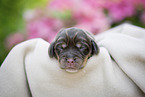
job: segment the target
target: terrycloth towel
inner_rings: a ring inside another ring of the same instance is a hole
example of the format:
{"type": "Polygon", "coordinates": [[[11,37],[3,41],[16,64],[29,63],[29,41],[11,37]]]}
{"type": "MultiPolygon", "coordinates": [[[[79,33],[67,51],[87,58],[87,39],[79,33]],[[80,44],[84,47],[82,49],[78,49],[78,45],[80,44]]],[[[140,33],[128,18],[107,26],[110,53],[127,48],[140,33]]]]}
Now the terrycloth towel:
{"type": "Polygon", "coordinates": [[[12,49],[3,63],[0,69],[0,97],[145,97],[145,29],[141,28],[128,24],[124,24],[107,31],[95,36],[96,41],[99,46],[100,50],[99,54],[94,56],[89,59],[85,68],[76,73],[68,73],[63,70],[59,68],[59,65],[56,59],[49,58],[48,51],[49,43],[41,39],[37,39],[29,40],[19,44],[12,49]]]}

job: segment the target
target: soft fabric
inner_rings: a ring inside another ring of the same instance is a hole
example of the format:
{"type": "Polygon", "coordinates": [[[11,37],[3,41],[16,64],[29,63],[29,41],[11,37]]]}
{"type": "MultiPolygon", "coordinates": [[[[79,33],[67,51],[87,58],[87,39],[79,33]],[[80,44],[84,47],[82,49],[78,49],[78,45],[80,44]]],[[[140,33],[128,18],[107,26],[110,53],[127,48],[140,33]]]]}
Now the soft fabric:
{"type": "Polygon", "coordinates": [[[68,73],[60,68],[57,60],[53,58],[49,58],[48,51],[49,43],[41,39],[37,39],[29,40],[19,44],[12,49],[3,63],[0,69],[0,97],[145,97],[145,29],[141,28],[128,24],[124,24],[107,31],[95,36],[96,41],[99,46],[100,50],[99,54],[94,56],[89,59],[85,68],[76,73],[68,73]]]}

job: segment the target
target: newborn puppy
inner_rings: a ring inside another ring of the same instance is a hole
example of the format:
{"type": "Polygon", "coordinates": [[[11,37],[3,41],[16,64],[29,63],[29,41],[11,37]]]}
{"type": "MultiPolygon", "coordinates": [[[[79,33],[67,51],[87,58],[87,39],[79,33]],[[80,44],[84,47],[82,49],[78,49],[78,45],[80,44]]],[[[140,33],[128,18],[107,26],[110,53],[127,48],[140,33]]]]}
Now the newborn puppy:
{"type": "Polygon", "coordinates": [[[76,28],[68,28],[60,31],[57,35],[55,39],[51,44],[49,48],[49,55],[51,58],[55,57],[58,61],[60,63],[60,67],[68,72],[76,72],[80,69],[81,69],[85,66],[88,59],[89,58],[93,55],[96,54],[98,54],[99,50],[97,45],[94,40],[93,36],[89,33],[83,30],[76,28]]]}

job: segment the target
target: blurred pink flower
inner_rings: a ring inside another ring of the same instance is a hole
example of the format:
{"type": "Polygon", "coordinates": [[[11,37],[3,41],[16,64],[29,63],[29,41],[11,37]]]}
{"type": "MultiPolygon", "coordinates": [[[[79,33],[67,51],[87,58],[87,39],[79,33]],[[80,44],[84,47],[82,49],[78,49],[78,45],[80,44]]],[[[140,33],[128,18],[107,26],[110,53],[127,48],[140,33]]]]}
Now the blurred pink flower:
{"type": "Polygon", "coordinates": [[[106,7],[109,12],[109,14],[114,22],[117,22],[123,20],[124,18],[133,16],[135,13],[135,9],[133,1],[129,0],[120,0],[117,2],[108,2],[110,1],[106,2],[106,7]]]}
{"type": "Polygon", "coordinates": [[[95,35],[108,29],[109,29],[110,26],[106,18],[105,17],[101,17],[99,18],[95,18],[91,21],[84,21],[80,22],[75,26],[80,28],[86,30],[94,34],[95,35]]]}
{"type": "Polygon", "coordinates": [[[92,20],[92,19],[97,12],[95,8],[94,8],[86,2],[82,1],[80,1],[78,6],[77,4],[74,9],[71,10],[73,10],[73,14],[72,14],[74,18],[78,21],[82,21],[86,20],[87,21],[92,20]]]}
{"type": "Polygon", "coordinates": [[[96,34],[108,29],[110,26],[109,22],[108,22],[107,18],[104,13],[103,9],[98,7],[98,8],[96,7],[95,9],[91,4],[87,3],[90,1],[86,0],[86,2],[82,1],[80,4],[82,5],[80,7],[80,5],[75,7],[75,9],[73,11],[73,17],[76,21],[77,22],[76,26],[83,29],[87,30],[93,33],[94,34],[96,34]]]}
{"type": "Polygon", "coordinates": [[[141,3],[145,11],[145,0],[141,0],[141,3]]]}
{"type": "Polygon", "coordinates": [[[94,8],[104,8],[106,1],[107,0],[83,0],[83,2],[85,2],[89,5],[94,8]]]}
{"type": "Polygon", "coordinates": [[[10,49],[15,45],[25,40],[24,35],[20,33],[14,33],[16,34],[9,35],[6,39],[5,43],[7,43],[5,45],[7,49],[10,49]]]}
{"type": "Polygon", "coordinates": [[[49,42],[51,42],[53,38],[54,38],[57,33],[60,28],[61,30],[62,24],[62,22],[61,21],[56,19],[43,17],[44,18],[40,18],[34,21],[28,23],[27,26],[28,35],[28,39],[37,38],[42,38],[49,42]]]}

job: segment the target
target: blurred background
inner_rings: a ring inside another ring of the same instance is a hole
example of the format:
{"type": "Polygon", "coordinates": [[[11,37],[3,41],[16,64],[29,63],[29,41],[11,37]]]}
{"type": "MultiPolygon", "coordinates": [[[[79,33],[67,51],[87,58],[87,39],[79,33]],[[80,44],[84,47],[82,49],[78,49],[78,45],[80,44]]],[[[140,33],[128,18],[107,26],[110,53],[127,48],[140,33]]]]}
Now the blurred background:
{"type": "Polygon", "coordinates": [[[63,28],[75,26],[86,30],[94,34],[95,35],[111,28],[118,25],[126,22],[131,24],[145,28],[145,0],[0,0],[0,63],[1,65],[8,53],[12,48],[14,46],[19,43],[29,39],[36,38],[42,38],[47,41],[51,43],[51,42],[60,29],[63,28]]]}

